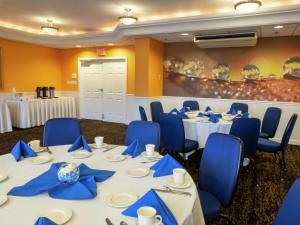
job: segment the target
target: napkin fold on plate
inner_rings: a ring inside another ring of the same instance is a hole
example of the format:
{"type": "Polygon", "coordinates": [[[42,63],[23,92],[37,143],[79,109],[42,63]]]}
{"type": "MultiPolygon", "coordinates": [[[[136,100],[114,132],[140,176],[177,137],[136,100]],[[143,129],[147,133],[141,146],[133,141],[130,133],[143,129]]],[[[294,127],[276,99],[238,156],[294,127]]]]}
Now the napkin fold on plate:
{"type": "Polygon", "coordinates": [[[123,215],[137,218],[137,210],[141,207],[148,206],[152,207],[156,209],[158,215],[162,216],[162,221],[164,225],[178,225],[178,224],[173,214],[167,206],[159,196],[153,189],[151,189],[142,197],[138,200],[131,206],[122,212],[123,215]]]}
{"type": "Polygon", "coordinates": [[[80,135],[71,146],[68,150],[68,152],[71,152],[79,149],[82,148],[87,151],[91,152],[92,151],[85,138],[83,135],[80,135]]]}
{"type": "Polygon", "coordinates": [[[57,224],[48,218],[46,217],[42,217],[38,218],[38,219],[35,223],[34,225],[57,225],[57,224]]]}
{"type": "Polygon", "coordinates": [[[122,154],[125,155],[129,155],[133,157],[131,158],[134,158],[138,156],[144,151],[145,151],[145,146],[142,146],[139,141],[138,139],[135,139],[123,152],[122,154]]]}
{"type": "Polygon", "coordinates": [[[163,176],[172,175],[173,173],[173,169],[178,168],[183,168],[181,164],[174,159],[173,157],[168,154],[167,154],[160,160],[157,163],[150,167],[151,170],[155,170],[153,177],[159,177],[163,176]]]}
{"type": "Polygon", "coordinates": [[[207,117],[209,117],[209,121],[213,123],[218,123],[219,121],[219,116],[214,114],[211,114],[207,117]]]}
{"type": "Polygon", "coordinates": [[[205,110],[205,112],[207,112],[212,111],[212,110],[208,105],[205,110]]]}
{"type": "Polygon", "coordinates": [[[24,142],[24,141],[21,140],[17,142],[13,148],[12,147],[11,153],[14,157],[16,161],[20,161],[22,157],[36,157],[37,155],[38,154],[34,152],[33,149],[30,148],[29,145],[24,142]]]}
{"type": "Polygon", "coordinates": [[[91,169],[84,164],[79,164],[80,175],[79,179],[76,183],[72,184],[63,184],[58,180],[57,173],[60,167],[64,162],[59,163],[55,163],[51,165],[50,169],[39,176],[33,179],[25,184],[21,186],[15,187],[8,192],[8,195],[19,196],[26,196],[24,197],[34,196],[48,191],[49,196],[53,198],[59,199],[70,200],[77,200],[90,199],[94,198],[97,194],[97,186],[96,182],[102,182],[112,176],[115,172],[112,171],[91,169]]]}

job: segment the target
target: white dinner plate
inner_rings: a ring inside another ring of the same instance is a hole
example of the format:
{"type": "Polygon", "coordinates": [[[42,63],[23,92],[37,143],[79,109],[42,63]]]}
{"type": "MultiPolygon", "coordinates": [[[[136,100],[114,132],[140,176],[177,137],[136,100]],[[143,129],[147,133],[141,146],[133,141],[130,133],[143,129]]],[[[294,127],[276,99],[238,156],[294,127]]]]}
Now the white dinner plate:
{"type": "Polygon", "coordinates": [[[128,207],[137,201],[138,198],[139,197],[134,194],[130,193],[116,193],[108,195],[105,199],[105,201],[108,206],[119,208],[123,208],[128,207]]]}
{"type": "Polygon", "coordinates": [[[73,158],[78,159],[87,158],[91,156],[92,154],[91,152],[84,150],[77,150],[75,151],[74,151],[70,153],[72,157],[73,158]]]}
{"type": "Polygon", "coordinates": [[[138,178],[147,176],[150,173],[150,169],[147,167],[134,167],[132,168],[131,168],[127,170],[126,169],[126,173],[129,177],[138,178]]]}
{"type": "Polygon", "coordinates": [[[60,225],[64,224],[69,221],[72,217],[72,210],[68,208],[62,207],[58,207],[60,208],[54,208],[44,211],[39,214],[39,217],[46,217],[48,218],[57,224],[60,225]]]}
{"type": "Polygon", "coordinates": [[[0,182],[1,182],[7,179],[8,177],[8,175],[3,173],[0,173],[0,182]]]}
{"type": "Polygon", "coordinates": [[[116,154],[111,155],[105,156],[104,160],[105,159],[107,161],[113,162],[117,162],[125,160],[127,157],[126,155],[116,154]]]}
{"type": "Polygon", "coordinates": [[[36,165],[47,163],[51,161],[52,159],[52,157],[48,155],[38,155],[40,156],[32,157],[31,157],[27,159],[31,164],[36,165]]]}
{"type": "Polygon", "coordinates": [[[46,147],[40,147],[38,150],[34,149],[33,148],[34,152],[38,153],[42,152],[46,150],[46,147]]]}
{"type": "Polygon", "coordinates": [[[8,196],[6,195],[0,195],[0,206],[4,205],[7,201],[8,200],[8,196]]]}
{"type": "Polygon", "coordinates": [[[191,185],[191,183],[189,179],[187,178],[186,178],[184,183],[179,185],[180,184],[176,184],[173,179],[173,178],[169,179],[167,182],[167,186],[171,187],[172,188],[182,189],[189,188],[191,185]]]}
{"type": "Polygon", "coordinates": [[[101,147],[96,146],[96,145],[94,142],[93,144],[89,144],[89,146],[93,149],[102,149],[108,146],[108,144],[104,143],[103,143],[101,147]]]}
{"type": "Polygon", "coordinates": [[[160,157],[160,154],[159,153],[155,151],[153,155],[154,156],[148,156],[146,152],[147,151],[145,151],[141,153],[141,156],[147,158],[155,158],[155,159],[160,157]]]}

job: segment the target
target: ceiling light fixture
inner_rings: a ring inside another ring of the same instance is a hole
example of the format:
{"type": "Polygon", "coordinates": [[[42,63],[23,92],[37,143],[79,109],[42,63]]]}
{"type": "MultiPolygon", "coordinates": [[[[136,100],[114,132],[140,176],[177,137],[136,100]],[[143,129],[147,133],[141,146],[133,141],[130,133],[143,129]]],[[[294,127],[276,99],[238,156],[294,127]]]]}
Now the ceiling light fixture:
{"type": "Polygon", "coordinates": [[[244,0],[242,1],[241,1],[234,5],[235,10],[241,13],[248,13],[253,12],[258,9],[258,8],[262,6],[262,5],[261,1],[257,0],[244,0]]]}
{"type": "Polygon", "coordinates": [[[125,25],[130,25],[136,22],[137,22],[138,18],[130,15],[130,13],[132,10],[128,8],[126,8],[124,9],[126,14],[125,15],[118,18],[121,23],[125,25]]]}
{"type": "Polygon", "coordinates": [[[111,46],[115,45],[113,43],[108,43],[107,45],[111,46]]]}
{"type": "Polygon", "coordinates": [[[50,34],[54,34],[58,32],[59,28],[54,25],[52,20],[49,20],[48,18],[46,25],[41,26],[41,29],[46,33],[50,34]]]}
{"type": "Polygon", "coordinates": [[[182,36],[188,36],[190,34],[188,33],[181,33],[182,36]]]}
{"type": "Polygon", "coordinates": [[[276,25],[278,26],[274,26],[274,29],[281,29],[285,27],[281,25],[276,25]]]}

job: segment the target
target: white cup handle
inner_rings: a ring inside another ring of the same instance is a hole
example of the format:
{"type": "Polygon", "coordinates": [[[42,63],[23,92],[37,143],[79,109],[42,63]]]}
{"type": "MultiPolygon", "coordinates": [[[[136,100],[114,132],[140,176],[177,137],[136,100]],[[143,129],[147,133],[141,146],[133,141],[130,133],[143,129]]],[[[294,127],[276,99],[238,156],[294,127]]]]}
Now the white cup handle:
{"type": "Polygon", "coordinates": [[[157,225],[161,225],[162,223],[162,217],[160,215],[156,215],[155,218],[155,219],[159,221],[158,222],[154,224],[157,225]]]}

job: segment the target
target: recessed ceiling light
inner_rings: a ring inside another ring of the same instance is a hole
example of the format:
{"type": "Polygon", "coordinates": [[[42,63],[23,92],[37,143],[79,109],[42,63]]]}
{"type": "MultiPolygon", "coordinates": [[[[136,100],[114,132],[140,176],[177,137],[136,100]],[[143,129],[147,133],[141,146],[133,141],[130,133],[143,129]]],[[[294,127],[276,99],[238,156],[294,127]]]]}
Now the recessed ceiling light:
{"type": "Polygon", "coordinates": [[[257,0],[244,0],[242,1],[241,1],[234,5],[235,10],[241,13],[248,13],[253,12],[258,9],[262,5],[261,1],[257,0]]]}
{"type": "Polygon", "coordinates": [[[45,25],[41,26],[41,29],[46,33],[50,34],[54,34],[58,32],[59,28],[55,26],[54,25],[52,20],[47,20],[47,23],[45,25]]]}
{"type": "Polygon", "coordinates": [[[138,18],[130,15],[130,13],[132,10],[128,8],[123,9],[125,10],[125,15],[118,18],[121,23],[125,25],[130,25],[136,22],[137,22],[138,18]]]}
{"type": "Polygon", "coordinates": [[[83,46],[79,45],[76,45],[77,48],[81,48],[83,46]]]}
{"type": "Polygon", "coordinates": [[[109,46],[113,46],[115,44],[111,43],[108,43],[109,46]]]}
{"type": "Polygon", "coordinates": [[[276,25],[278,26],[274,26],[274,29],[281,29],[285,27],[281,25],[276,25]]]}
{"type": "Polygon", "coordinates": [[[190,34],[188,33],[181,33],[182,36],[188,36],[190,34]]]}

